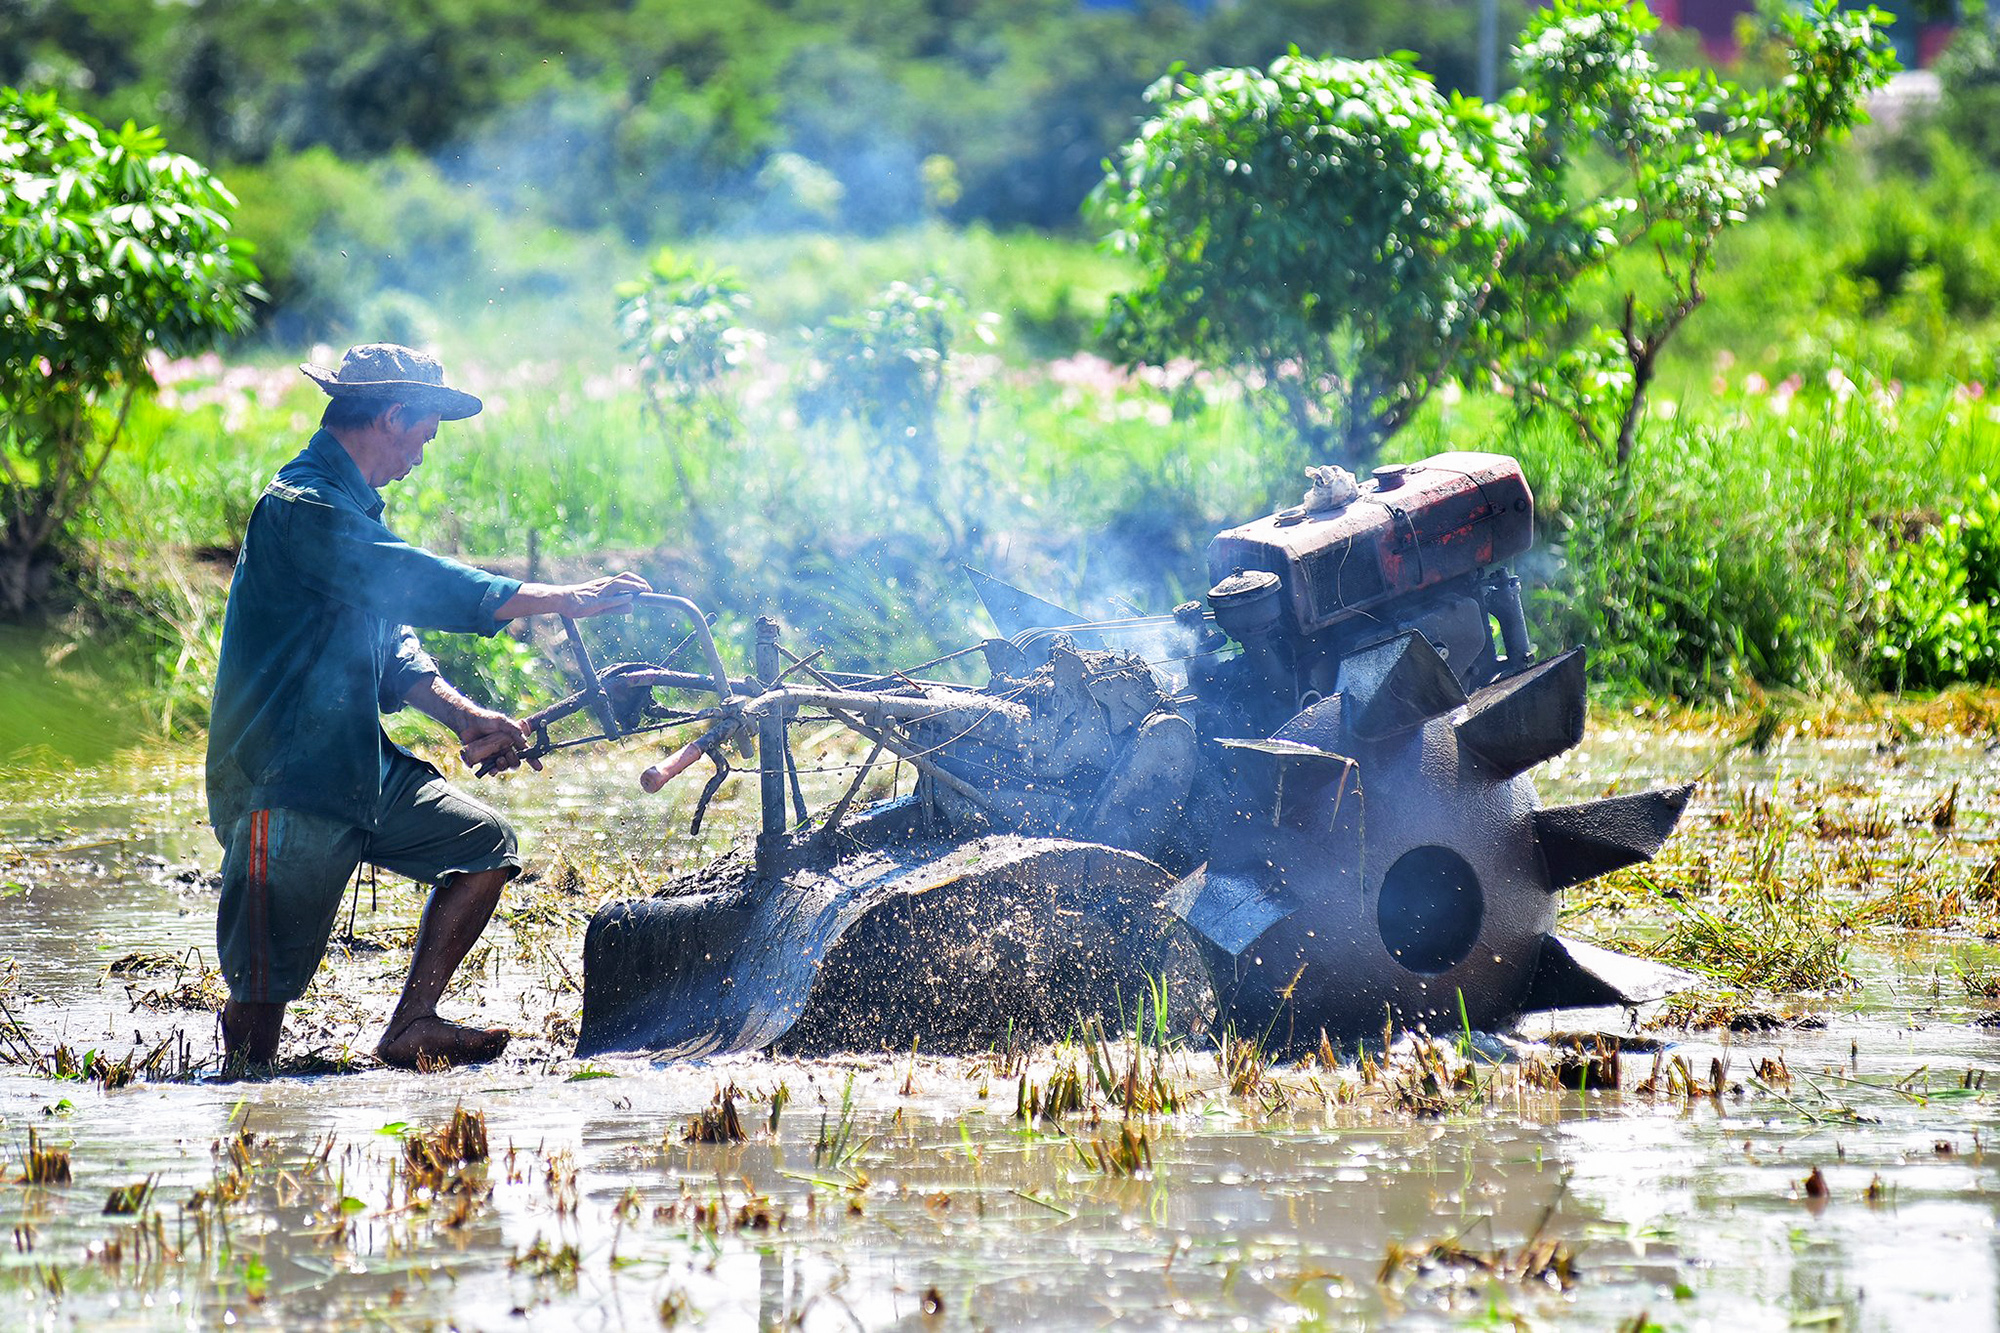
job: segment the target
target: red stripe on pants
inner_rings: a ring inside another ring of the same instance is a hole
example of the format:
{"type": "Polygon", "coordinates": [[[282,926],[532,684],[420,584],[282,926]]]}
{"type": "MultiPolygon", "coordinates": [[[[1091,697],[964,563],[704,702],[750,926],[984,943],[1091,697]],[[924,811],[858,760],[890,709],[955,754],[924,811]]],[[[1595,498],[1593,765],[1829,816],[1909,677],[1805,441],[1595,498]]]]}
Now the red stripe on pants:
{"type": "Polygon", "coordinates": [[[268,999],[270,942],[269,937],[268,843],[269,810],[262,810],[251,813],[251,861],[249,869],[249,907],[253,948],[251,990],[260,1002],[268,999]]]}

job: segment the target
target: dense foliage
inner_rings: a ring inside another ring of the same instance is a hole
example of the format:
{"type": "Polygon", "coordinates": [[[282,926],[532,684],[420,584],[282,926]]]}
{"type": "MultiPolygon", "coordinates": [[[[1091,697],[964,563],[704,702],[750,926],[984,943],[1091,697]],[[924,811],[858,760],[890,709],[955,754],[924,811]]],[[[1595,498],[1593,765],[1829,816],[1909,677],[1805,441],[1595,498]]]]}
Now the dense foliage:
{"type": "Polygon", "coordinates": [[[1457,365],[1479,326],[1501,260],[1523,231],[1513,198],[1524,190],[1526,169],[1514,123],[1467,99],[1448,99],[1407,60],[1315,60],[1293,53],[1264,70],[1229,68],[1194,74],[1176,70],[1148,92],[1159,110],[1122,154],[1097,199],[1117,247],[1138,259],[1142,285],[1114,303],[1110,333],[1129,358],[1162,362],[1177,356],[1253,375],[1316,454],[1369,458],[1457,365]]]}
{"type": "Polygon", "coordinates": [[[1788,71],[1776,86],[1750,90],[1700,70],[1662,71],[1643,41],[1657,25],[1642,5],[1612,0],[1559,0],[1532,18],[1514,56],[1521,84],[1508,101],[1524,122],[1530,187],[1523,194],[1527,241],[1513,253],[1492,310],[1491,367],[1527,404],[1559,410],[1625,470],[1661,353],[1705,299],[1720,237],[1765,205],[1781,179],[1862,117],[1862,96],[1886,83],[1896,64],[1879,9],[1845,11],[1825,0],[1811,14],[1783,13],[1776,34],[1788,71]],[[1648,273],[1625,288],[1613,324],[1593,328],[1578,299],[1583,278],[1630,252],[1645,254],[1648,273]]]}
{"type": "MultiPolygon", "coordinates": [[[[844,664],[904,662],[985,632],[954,556],[1091,611],[1160,610],[1202,591],[1201,550],[1209,534],[1295,496],[1302,448],[1226,379],[1182,363],[1122,370],[1091,354],[1107,299],[1139,281],[1137,266],[1075,237],[1070,209],[1145,113],[1142,90],[1166,68],[1265,67],[1294,43],[1313,57],[1418,48],[1446,119],[1522,125],[1526,106],[1468,107],[1474,5],[1313,3],[1100,9],[1056,3],[679,5],[588,1],[530,12],[473,0],[418,7],[378,0],[339,12],[221,0],[32,0],[0,17],[0,64],[104,114],[161,118],[174,142],[221,161],[274,289],[265,349],[162,366],[162,398],[138,394],[96,499],[75,516],[89,611],[65,626],[64,645],[107,615],[167,701],[159,721],[199,721],[227,557],[264,477],[297,447],[320,400],[290,368],[310,340],[390,336],[433,346],[488,394],[489,413],[456,427],[392,499],[400,526],[440,550],[580,571],[616,557],[710,602],[730,643],[764,610],[844,664]]],[[[1968,28],[1934,114],[1919,106],[1766,192],[1764,212],[1713,236],[1705,308],[1660,351],[1622,480],[1610,468],[1624,397],[1602,397],[1587,417],[1520,411],[1540,381],[1445,383],[1410,412],[1397,452],[1498,447],[1524,459],[1545,525],[1525,575],[1542,644],[1588,644],[1596,680],[1660,693],[1718,695],[1761,686],[1926,685],[1991,675],[1991,495],[1974,480],[2000,456],[2000,201],[1983,90],[2000,85],[1993,45],[1968,28]]],[[[1610,329],[1607,388],[1616,391],[1625,298],[1671,310],[1667,273],[1642,244],[1582,263],[1536,335],[1550,356],[1610,329]]],[[[1556,165],[1579,228],[1603,199],[1648,206],[1597,123],[1559,165],[1516,153],[1531,189],[1556,165]]],[[[1684,34],[1652,33],[1620,55],[1705,134],[1736,134],[1713,110],[1684,34]]],[[[1734,105],[1783,129],[1785,46],[1759,47],[1733,77],[1774,91],[1734,105]]],[[[478,645],[496,700],[521,699],[539,653],[510,639],[478,645]]],[[[1528,231],[1552,227],[1535,195],[1501,195],[1528,231]]],[[[1499,232],[1503,278],[1545,256],[1499,232]]],[[[1484,313],[1521,319],[1520,296],[1496,284],[1484,313]]],[[[1876,51],[1872,15],[1837,17],[1876,51]]],[[[1574,5],[1541,16],[1541,32],[1590,11],[1574,5]]],[[[1655,234],[1681,256],[1695,232],[1655,234]]]]}
{"type": "Polygon", "coordinates": [[[713,543],[717,529],[704,502],[707,460],[732,445],[738,424],[733,400],[725,390],[725,379],[760,339],[739,323],[748,298],[734,272],[661,250],[643,278],[621,285],[617,322],[624,350],[633,358],[649,419],[683,496],[690,526],[705,546],[713,543]]]}
{"type": "MultiPolygon", "coordinates": [[[[235,0],[25,0],[0,16],[0,79],[69,86],[103,113],[160,122],[201,157],[228,163],[263,162],[317,146],[354,160],[413,150],[439,160],[452,175],[569,225],[613,224],[639,240],[707,226],[796,216],[786,171],[766,171],[787,152],[822,167],[840,188],[835,221],[864,229],[913,220],[934,205],[957,219],[1067,227],[1109,153],[1139,117],[1141,91],[1176,59],[1200,66],[1268,60],[1290,45],[1371,55],[1404,47],[1423,50],[1447,83],[1473,83],[1477,7],[1443,0],[1384,7],[1359,0],[1278,0],[1253,6],[1157,0],[1103,7],[1062,0],[745,0],[713,6],[674,0],[576,0],[560,5],[522,5],[509,0],[356,0],[332,7],[235,0]]],[[[1514,30],[1528,6],[1505,0],[1502,32],[1514,30]]]]}
{"type": "Polygon", "coordinates": [[[255,273],[246,257],[228,241],[230,195],[193,160],[167,152],[158,133],[129,124],[113,131],[61,107],[52,94],[25,95],[0,87],[0,526],[0,615],[17,616],[27,607],[45,551],[93,489],[125,425],[134,397],[151,386],[147,354],[192,352],[246,326],[255,273]]]}
{"type": "Polygon", "coordinates": [[[1934,688],[1957,681],[2000,679],[2000,494],[1983,475],[1975,479],[1962,503],[1935,523],[1925,526],[1893,553],[1886,573],[1875,585],[1870,618],[1872,634],[1866,648],[1877,680],[1890,688],[1934,688]]]}
{"type": "MultiPolygon", "coordinates": [[[[953,351],[966,323],[963,296],[932,278],[915,285],[894,281],[859,315],[833,318],[813,333],[806,343],[796,397],[802,421],[809,425],[854,424],[876,443],[880,472],[889,488],[917,499],[936,516],[952,550],[963,555],[978,538],[977,507],[950,507],[944,498],[947,488],[961,493],[983,489],[984,477],[944,469],[940,430],[953,351]]],[[[984,334],[984,323],[970,326],[984,334]]]]}
{"type": "Polygon", "coordinates": [[[1170,74],[1148,93],[1159,110],[1125,151],[1097,197],[1117,245],[1137,256],[1144,281],[1114,306],[1112,331],[1129,357],[1159,362],[1178,356],[1252,376],[1312,447],[1367,459],[1446,378],[1500,377],[1529,408],[1553,406],[1626,467],[1661,351],[1704,298],[1718,237],[1762,206],[1785,173],[1855,123],[1861,95],[1885,82],[1895,63],[1877,10],[1844,13],[1827,0],[1811,16],[1783,15],[1779,24],[1790,72],[1776,87],[1748,91],[1702,71],[1662,72],[1644,42],[1655,23],[1642,5],[1616,0],[1560,0],[1531,19],[1514,56],[1521,85],[1495,106],[1444,96],[1403,60],[1323,61],[1288,55],[1268,68],[1170,74]],[[1657,276],[1625,293],[1615,326],[1595,331],[1578,298],[1583,281],[1630,251],[1657,258],[1657,276]]]}

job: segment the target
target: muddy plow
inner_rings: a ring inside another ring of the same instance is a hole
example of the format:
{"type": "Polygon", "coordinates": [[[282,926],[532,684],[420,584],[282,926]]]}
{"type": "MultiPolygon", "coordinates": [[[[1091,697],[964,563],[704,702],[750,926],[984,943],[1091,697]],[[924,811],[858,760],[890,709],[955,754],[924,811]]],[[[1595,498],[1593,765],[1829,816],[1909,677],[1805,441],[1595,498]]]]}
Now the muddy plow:
{"type": "Polygon", "coordinates": [[[1003,835],[959,843],[896,836],[878,824],[862,831],[871,842],[823,869],[797,870],[774,882],[748,860],[702,877],[723,887],[610,905],[593,921],[585,949],[587,985],[581,1051],[641,1049],[682,1056],[772,1046],[812,1052],[832,1049],[967,1050],[1007,1041],[1054,1039],[1080,1015],[1114,1013],[1147,995],[1158,979],[1179,974],[1183,988],[1195,980],[1195,961],[1173,927],[1172,878],[1144,857],[1100,845],[1003,835]]]}
{"type": "Polygon", "coordinates": [[[730,678],[698,607],[672,596],[640,598],[644,610],[687,620],[703,669],[632,661],[599,670],[570,626],[582,690],[536,719],[538,753],[563,747],[549,728],[570,714],[593,718],[607,737],[693,726],[700,732],[641,779],[653,791],[708,762],[695,822],[731,771],[729,755],[754,753],[763,822],[754,843],[673,882],[656,896],[606,905],[589,926],[579,1054],[644,1050],[677,1057],[761,1048],[966,1050],[1058,1036],[1088,1018],[1121,1019],[1145,1002],[1185,1026],[1235,1029],[1283,1050],[1413,1026],[1498,1028],[1528,1009],[1644,1002],[1683,985],[1685,974],[1558,936],[1554,929],[1561,890],[1653,856],[1675,827],[1691,789],[1674,787],[1552,809],[1541,806],[1530,772],[1581,741],[1586,713],[1583,653],[1534,658],[1510,561],[1530,546],[1533,497],[1512,458],[1456,452],[1355,480],[1339,468],[1316,468],[1301,503],[1217,535],[1208,551],[1209,597],[1165,615],[1094,620],[969,570],[999,634],[949,656],[984,662],[983,687],[924,679],[946,659],[886,674],[836,673],[787,650],[773,621],[759,621],[754,675],[730,678]],[[808,810],[790,740],[797,728],[840,724],[867,749],[839,799],[808,810]],[[914,791],[865,808],[858,798],[870,773],[891,763],[916,770],[914,791]]]}

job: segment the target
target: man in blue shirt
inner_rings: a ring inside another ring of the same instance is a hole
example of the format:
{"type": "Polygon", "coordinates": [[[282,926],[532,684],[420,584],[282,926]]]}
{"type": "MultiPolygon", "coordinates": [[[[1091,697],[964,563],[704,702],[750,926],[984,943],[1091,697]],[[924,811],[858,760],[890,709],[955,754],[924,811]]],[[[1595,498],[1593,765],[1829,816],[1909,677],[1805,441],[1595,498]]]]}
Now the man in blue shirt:
{"type": "Polygon", "coordinates": [[[207,765],[209,815],[225,851],[217,946],[231,996],[222,1016],[225,1055],[233,1065],[270,1063],[277,1054],[285,1005],[303,993],[321,959],[348,879],[363,860],[435,886],[420,923],[409,976],[376,1052],[387,1063],[408,1067],[461,1064],[500,1055],[509,1034],[447,1022],[435,1013],[443,989],[493,914],[505,883],[521,869],[514,834],[501,815],[448,785],[436,770],[389,741],[378,715],[410,705],[454,730],[468,766],[515,767],[528,737],[522,723],[469,701],[442,678],[413,628],[492,634],[513,618],[550,612],[577,617],[624,609],[648,585],[630,572],[573,585],[541,585],[491,575],[402,542],[383,523],[379,488],[416,468],[441,422],[480,412],[480,399],[447,386],[437,360],[402,346],[375,344],[350,348],[337,372],[301,367],[330,397],[319,431],[267,486],[249,521],[231,585],[214,696],[207,765]]]}

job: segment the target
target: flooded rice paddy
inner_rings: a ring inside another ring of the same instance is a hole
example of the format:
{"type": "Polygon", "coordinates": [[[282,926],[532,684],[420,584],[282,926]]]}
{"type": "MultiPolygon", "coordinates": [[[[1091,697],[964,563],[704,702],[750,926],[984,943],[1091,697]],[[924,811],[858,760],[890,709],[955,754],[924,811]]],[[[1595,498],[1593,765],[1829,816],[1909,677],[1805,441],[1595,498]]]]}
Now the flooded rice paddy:
{"type": "Polygon", "coordinates": [[[1664,865],[1577,899],[1570,930],[1632,947],[1683,948],[1694,906],[1744,930],[1745,988],[1716,987],[1676,1011],[1568,1013],[1510,1035],[1457,1035],[1271,1068],[1250,1048],[1105,1040],[970,1058],[730,1059],[674,1064],[573,1058],[581,929],[596,902],[656,883],[662,866],[697,854],[632,783],[634,755],[578,758],[489,787],[528,831],[537,874],[503,909],[446,1010],[514,1028],[515,1048],[495,1066],[419,1076],[384,1070],[367,1057],[404,967],[420,898],[403,883],[359,883],[334,954],[288,1029],[285,1078],[229,1082],[214,1076],[213,843],[203,822],[198,762],[182,754],[12,782],[0,826],[0,1318],[6,1327],[242,1326],[867,1328],[1436,1327],[1975,1329],[2000,1325],[2000,1155],[2000,952],[1992,721],[1857,716],[1798,728],[1598,719],[1588,743],[1542,783],[1550,801],[1702,775],[1697,802],[1664,865]],[[1757,992],[1757,932],[1786,929],[1833,938],[1833,990],[1757,992]]]}

